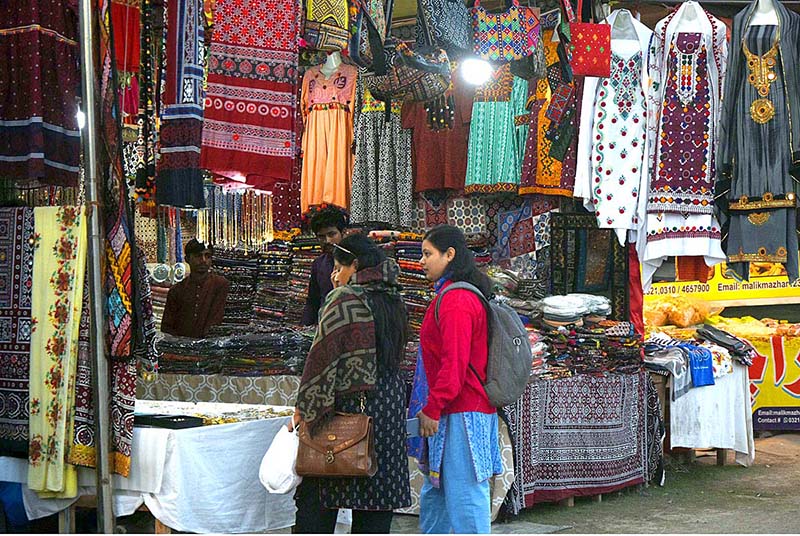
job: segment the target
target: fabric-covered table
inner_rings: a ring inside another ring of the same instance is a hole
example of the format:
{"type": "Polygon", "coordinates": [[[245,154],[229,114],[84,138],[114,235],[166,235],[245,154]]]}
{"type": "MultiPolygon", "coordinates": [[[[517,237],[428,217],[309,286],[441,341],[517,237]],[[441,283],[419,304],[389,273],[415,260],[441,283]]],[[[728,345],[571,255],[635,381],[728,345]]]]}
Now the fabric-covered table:
{"type": "MultiPolygon", "coordinates": [[[[176,430],[135,427],[134,432],[132,464],[129,478],[113,475],[115,516],[131,515],[143,502],[158,520],[175,530],[198,533],[246,533],[285,528],[294,525],[295,508],[293,494],[269,495],[259,481],[258,470],[262,459],[279,428],[287,421],[288,416],[268,419],[176,430]]],[[[64,509],[76,500],[43,500],[23,486],[25,506],[30,519],[39,518],[64,509]]],[[[27,482],[27,464],[25,460],[0,457],[0,481],[27,482]]],[[[82,468],[79,473],[80,494],[94,494],[94,471],[82,468]]],[[[164,412],[163,403],[158,410],[164,412]]]]}
{"type": "Polygon", "coordinates": [[[510,498],[512,511],[516,513],[536,503],[557,501],[572,497],[607,493],[651,480],[661,467],[664,428],[656,389],[647,373],[643,371],[636,374],[610,374],[606,376],[583,375],[557,380],[538,380],[529,384],[522,398],[514,405],[506,408],[510,430],[515,449],[515,479],[510,498]]]}

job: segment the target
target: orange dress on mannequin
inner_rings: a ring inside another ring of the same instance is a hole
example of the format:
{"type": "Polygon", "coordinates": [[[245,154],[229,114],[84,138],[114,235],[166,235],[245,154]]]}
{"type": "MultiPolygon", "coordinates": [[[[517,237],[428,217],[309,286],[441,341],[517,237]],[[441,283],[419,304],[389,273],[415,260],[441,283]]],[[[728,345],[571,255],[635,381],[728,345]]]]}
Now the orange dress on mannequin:
{"type": "Polygon", "coordinates": [[[310,206],[326,203],[349,209],[354,158],[352,153],[353,133],[353,115],[357,74],[357,68],[342,63],[335,72],[327,79],[317,65],[306,72],[303,79],[301,101],[305,129],[302,141],[303,157],[301,192],[301,209],[304,213],[310,206]]]}

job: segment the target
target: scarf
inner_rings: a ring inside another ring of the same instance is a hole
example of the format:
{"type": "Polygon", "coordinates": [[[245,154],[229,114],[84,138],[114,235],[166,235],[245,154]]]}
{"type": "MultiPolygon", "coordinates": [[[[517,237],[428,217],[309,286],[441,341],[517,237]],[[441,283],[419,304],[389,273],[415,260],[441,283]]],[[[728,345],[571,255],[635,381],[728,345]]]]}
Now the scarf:
{"type": "Polygon", "coordinates": [[[390,258],[379,265],[361,270],[353,276],[348,284],[329,293],[322,311],[316,335],[307,358],[296,403],[303,420],[310,430],[314,430],[325,418],[333,414],[337,396],[374,390],[378,375],[374,317],[367,300],[367,292],[384,292],[400,295],[397,280],[400,270],[396,262],[390,258]]]}

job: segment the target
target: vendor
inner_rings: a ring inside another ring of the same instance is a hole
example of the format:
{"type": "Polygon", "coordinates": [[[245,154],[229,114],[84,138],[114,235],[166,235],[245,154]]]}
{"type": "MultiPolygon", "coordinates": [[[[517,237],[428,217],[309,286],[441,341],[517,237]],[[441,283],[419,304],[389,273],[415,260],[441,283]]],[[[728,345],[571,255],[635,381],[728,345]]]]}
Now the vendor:
{"type": "Polygon", "coordinates": [[[190,268],[189,276],[169,290],[160,329],[171,335],[195,338],[204,338],[211,327],[222,323],[230,283],[222,276],[211,273],[213,251],[213,247],[193,239],[184,246],[185,258],[190,268]]]}
{"type": "Polygon", "coordinates": [[[307,299],[304,310],[302,321],[304,326],[317,325],[319,312],[324,302],[326,297],[333,288],[331,277],[334,266],[332,251],[334,245],[338,244],[343,238],[343,232],[346,226],[345,214],[340,209],[333,206],[328,206],[318,211],[311,217],[310,224],[311,229],[321,243],[323,253],[312,264],[307,299]]]}

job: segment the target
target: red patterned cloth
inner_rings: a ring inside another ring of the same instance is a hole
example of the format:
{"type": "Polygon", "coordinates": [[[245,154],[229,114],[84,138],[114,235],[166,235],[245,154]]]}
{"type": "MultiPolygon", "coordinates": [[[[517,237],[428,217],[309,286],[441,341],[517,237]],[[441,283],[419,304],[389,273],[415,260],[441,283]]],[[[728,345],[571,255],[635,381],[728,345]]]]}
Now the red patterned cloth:
{"type": "Polygon", "coordinates": [[[299,3],[289,0],[217,0],[214,16],[214,27],[209,60],[208,86],[206,95],[201,166],[216,174],[232,178],[246,177],[247,183],[259,189],[271,191],[275,183],[291,179],[296,137],[295,127],[298,66],[299,3]]]}

